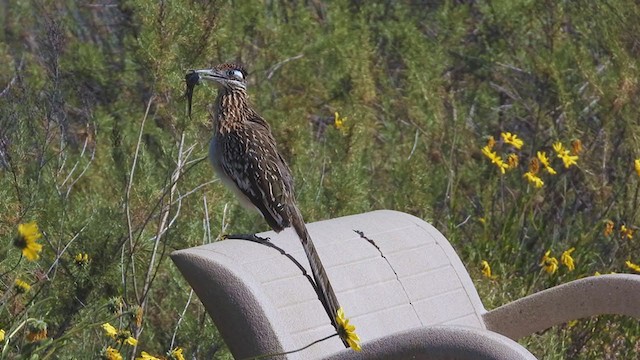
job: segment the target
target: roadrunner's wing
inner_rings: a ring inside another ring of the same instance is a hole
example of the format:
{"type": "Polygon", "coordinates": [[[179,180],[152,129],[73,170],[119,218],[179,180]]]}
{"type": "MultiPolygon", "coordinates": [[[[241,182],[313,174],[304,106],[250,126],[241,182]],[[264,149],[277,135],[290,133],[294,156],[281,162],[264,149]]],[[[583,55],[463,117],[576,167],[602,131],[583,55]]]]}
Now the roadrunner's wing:
{"type": "Polygon", "coordinates": [[[276,150],[274,141],[270,131],[259,123],[254,122],[237,131],[232,131],[224,135],[221,140],[225,152],[229,158],[222,163],[223,170],[233,181],[239,189],[261,213],[269,225],[277,232],[291,225],[286,206],[290,200],[288,198],[292,192],[292,178],[288,167],[276,150]],[[242,130],[245,134],[238,133],[242,130]]]}

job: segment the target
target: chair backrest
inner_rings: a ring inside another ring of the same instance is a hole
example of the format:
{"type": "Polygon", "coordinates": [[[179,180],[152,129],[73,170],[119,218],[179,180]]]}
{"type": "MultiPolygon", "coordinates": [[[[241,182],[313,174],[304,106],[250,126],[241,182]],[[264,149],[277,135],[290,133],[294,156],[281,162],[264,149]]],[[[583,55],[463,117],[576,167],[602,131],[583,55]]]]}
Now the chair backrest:
{"type": "MultiPolygon", "coordinates": [[[[396,211],[381,210],[308,224],[309,231],[330,278],[338,299],[363,342],[405,330],[439,324],[461,325],[485,329],[482,316],[485,310],[466,270],[452,247],[440,232],[419,218],[396,211]]],[[[335,332],[329,319],[310,282],[294,259],[310,274],[308,263],[298,239],[290,228],[279,234],[268,232],[257,235],[270,238],[276,248],[244,240],[229,239],[206,245],[173,252],[172,257],[205,306],[234,356],[238,358],[297,349],[335,332]]],[[[344,348],[336,336],[287,357],[294,359],[320,359],[344,348]]]]}

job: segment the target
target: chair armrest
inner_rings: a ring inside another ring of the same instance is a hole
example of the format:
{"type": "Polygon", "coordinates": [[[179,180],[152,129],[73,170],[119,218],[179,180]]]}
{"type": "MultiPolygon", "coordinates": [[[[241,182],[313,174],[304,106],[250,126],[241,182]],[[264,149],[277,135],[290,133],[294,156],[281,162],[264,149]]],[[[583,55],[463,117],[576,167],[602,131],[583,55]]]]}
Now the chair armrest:
{"type": "Polygon", "coordinates": [[[527,296],[483,314],[486,328],[516,340],[520,338],[548,328],[571,320],[605,314],[626,315],[640,319],[640,275],[623,274],[593,276],[573,281],[527,296]]]}
{"type": "Polygon", "coordinates": [[[514,341],[502,335],[486,330],[467,327],[453,326],[434,326],[430,327],[418,328],[394,334],[363,343],[361,352],[356,352],[350,349],[343,350],[325,359],[328,360],[380,360],[387,359],[442,360],[446,359],[469,360],[532,360],[536,359],[530,352],[514,341]]]}

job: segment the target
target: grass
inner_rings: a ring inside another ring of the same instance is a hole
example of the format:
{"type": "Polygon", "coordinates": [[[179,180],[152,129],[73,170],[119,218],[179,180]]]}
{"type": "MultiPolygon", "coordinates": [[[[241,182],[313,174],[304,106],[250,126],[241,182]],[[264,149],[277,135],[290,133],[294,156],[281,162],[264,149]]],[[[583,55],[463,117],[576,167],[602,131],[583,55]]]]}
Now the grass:
{"type": "MultiPolygon", "coordinates": [[[[630,0],[602,2],[576,1],[440,1],[421,6],[412,2],[243,2],[125,1],[116,4],[24,1],[1,4],[0,67],[0,258],[0,329],[6,330],[1,358],[94,358],[110,345],[130,359],[144,351],[159,356],[180,346],[188,357],[225,359],[231,357],[203,308],[167,257],[170,251],[217,240],[225,231],[264,231],[268,227],[255,216],[244,212],[215,178],[204,158],[212,126],[208,108],[215,94],[214,87],[197,87],[191,119],[185,115],[184,71],[226,61],[240,61],[249,66],[252,102],[271,124],[280,149],[294,171],[298,201],[308,222],[381,208],[403,210],[430,221],[450,239],[470,271],[488,309],[545,288],[599,272],[633,272],[625,262],[640,262],[639,235],[623,236],[621,226],[637,231],[640,177],[634,169],[634,160],[640,157],[638,108],[639,6],[630,0]],[[40,259],[28,262],[13,245],[19,224],[36,221],[42,233],[40,259]],[[545,184],[539,189],[522,177],[539,150],[547,153],[557,174],[537,173],[545,184]],[[490,135],[498,141],[493,150],[503,159],[516,153],[520,164],[502,174],[481,151],[490,135]],[[546,251],[559,260],[562,252],[574,246],[575,271],[562,264],[550,275],[539,264],[546,251]],[[552,147],[558,141],[568,148],[577,139],[583,145],[576,164],[566,169],[552,147]],[[138,340],[136,347],[119,343],[106,335],[101,325],[108,322],[138,340]],[[520,150],[501,141],[501,132],[512,132],[525,142],[520,150]],[[485,278],[480,270],[483,259],[491,265],[495,279],[485,278]],[[32,287],[20,295],[13,286],[18,278],[32,287]],[[47,338],[30,342],[27,337],[41,332],[45,322],[47,338]],[[346,119],[341,129],[335,127],[334,112],[346,119]],[[613,234],[604,235],[606,220],[614,222],[613,234]],[[88,254],[88,263],[74,261],[78,254],[88,254]]],[[[631,358],[637,351],[640,327],[635,319],[603,316],[560,326],[521,340],[536,356],[546,359],[631,358]]]]}

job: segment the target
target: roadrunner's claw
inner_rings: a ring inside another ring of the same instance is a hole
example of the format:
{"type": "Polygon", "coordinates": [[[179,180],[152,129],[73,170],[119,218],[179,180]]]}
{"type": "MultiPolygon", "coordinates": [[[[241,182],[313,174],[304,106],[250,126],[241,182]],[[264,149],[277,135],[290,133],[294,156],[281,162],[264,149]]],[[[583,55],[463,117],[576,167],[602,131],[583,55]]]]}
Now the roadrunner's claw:
{"type": "Polygon", "coordinates": [[[235,239],[246,240],[259,243],[270,243],[270,238],[266,237],[267,238],[260,237],[255,234],[226,234],[222,236],[222,239],[235,239]]]}
{"type": "Polygon", "coordinates": [[[254,238],[260,242],[269,243],[271,242],[271,239],[268,237],[260,237],[256,235],[254,235],[254,238]]]}

